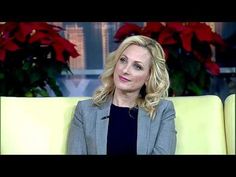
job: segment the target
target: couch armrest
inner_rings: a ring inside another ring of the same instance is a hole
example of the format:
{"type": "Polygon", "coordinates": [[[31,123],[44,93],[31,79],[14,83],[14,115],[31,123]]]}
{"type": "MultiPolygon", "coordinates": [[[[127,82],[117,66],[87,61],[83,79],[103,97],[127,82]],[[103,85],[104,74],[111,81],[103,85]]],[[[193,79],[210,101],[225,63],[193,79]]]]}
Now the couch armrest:
{"type": "Polygon", "coordinates": [[[224,105],[224,109],[225,125],[226,139],[227,149],[227,153],[230,154],[235,154],[235,94],[231,94],[233,95],[229,95],[225,100],[224,105]]]}

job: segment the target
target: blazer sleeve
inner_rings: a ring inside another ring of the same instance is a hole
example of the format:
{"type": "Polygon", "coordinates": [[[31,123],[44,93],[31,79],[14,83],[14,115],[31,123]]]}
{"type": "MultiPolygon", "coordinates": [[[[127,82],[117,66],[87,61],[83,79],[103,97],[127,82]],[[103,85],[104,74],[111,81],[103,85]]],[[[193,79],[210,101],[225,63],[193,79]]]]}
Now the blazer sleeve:
{"type": "Polygon", "coordinates": [[[82,106],[81,102],[79,102],[76,107],[74,115],[69,129],[67,147],[67,154],[72,154],[83,155],[87,154],[86,141],[85,142],[84,125],[84,119],[83,115],[82,106]]]}
{"type": "Polygon", "coordinates": [[[175,154],[176,144],[176,134],[177,132],[175,128],[175,119],[176,115],[173,103],[170,101],[168,101],[166,106],[163,111],[162,117],[161,118],[160,127],[155,144],[153,151],[153,154],[175,154]]]}

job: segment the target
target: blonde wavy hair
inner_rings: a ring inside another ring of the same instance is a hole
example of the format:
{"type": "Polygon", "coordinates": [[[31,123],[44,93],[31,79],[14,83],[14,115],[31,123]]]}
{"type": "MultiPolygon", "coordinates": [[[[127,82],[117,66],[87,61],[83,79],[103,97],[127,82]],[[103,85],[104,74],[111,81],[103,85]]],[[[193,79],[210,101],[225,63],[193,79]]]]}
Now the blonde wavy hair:
{"type": "Polygon", "coordinates": [[[168,91],[170,83],[169,79],[169,75],[167,69],[165,61],[165,54],[160,44],[156,41],[148,37],[140,35],[134,35],[136,36],[131,36],[125,39],[120,45],[117,50],[109,54],[106,63],[104,71],[100,77],[102,83],[101,87],[96,90],[92,98],[95,105],[100,106],[108,100],[112,98],[115,90],[115,87],[113,79],[113,75],[116,64],[118,60],[122,54],[129,46],[134,45],[140,46],[145,48],[149,51],[151,55],[151,59],[152,63],[150,69],[150,76],[147,84],[142,87],[140,92],[140,96],[137,98],[136,103],[138,106],[144,108],[148,113],[151,118],[154,118],[156,113],[155,108],[159,104],[160,99],[168,96],[168,91]]]}

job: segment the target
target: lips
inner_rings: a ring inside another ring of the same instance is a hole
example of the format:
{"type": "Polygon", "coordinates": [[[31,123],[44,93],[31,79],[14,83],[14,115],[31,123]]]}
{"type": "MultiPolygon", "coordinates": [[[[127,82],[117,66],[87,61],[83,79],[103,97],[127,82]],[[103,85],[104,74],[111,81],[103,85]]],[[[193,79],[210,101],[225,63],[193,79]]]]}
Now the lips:
{"type": "Polygon", "coordinates": [[[130,80],[124,77],[120,76],[119,75],[119,79],[124,82],[129,82],[130,80]]]}

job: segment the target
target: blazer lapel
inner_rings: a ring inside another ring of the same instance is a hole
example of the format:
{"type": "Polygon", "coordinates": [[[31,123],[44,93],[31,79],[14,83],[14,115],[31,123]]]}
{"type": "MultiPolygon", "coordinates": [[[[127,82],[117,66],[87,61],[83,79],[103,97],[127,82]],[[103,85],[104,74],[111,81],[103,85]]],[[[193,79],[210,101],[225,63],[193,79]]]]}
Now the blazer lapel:
{"type": "Polygon", "coordinates": [[[137,141],[137,154],[147,154],[148,152],[148,145],[150,133],[150,129],[151,121],[150,117],[148,116],[146,111],[141,108],[139,108],[138,117],[138,124],[137,141]]]}
{"type": "Polygon", "coordinates": [[[107,152],[107,138],[108,128],[109,118],[110,110],[111,100],[110,100],[107,102],[99,108],[98,107],[96,122],[96,140],[97,150],[97,154],[101,154],[105,155],[107,152]]]}

